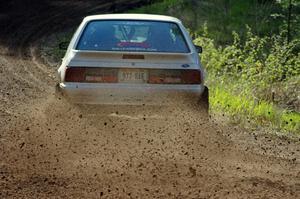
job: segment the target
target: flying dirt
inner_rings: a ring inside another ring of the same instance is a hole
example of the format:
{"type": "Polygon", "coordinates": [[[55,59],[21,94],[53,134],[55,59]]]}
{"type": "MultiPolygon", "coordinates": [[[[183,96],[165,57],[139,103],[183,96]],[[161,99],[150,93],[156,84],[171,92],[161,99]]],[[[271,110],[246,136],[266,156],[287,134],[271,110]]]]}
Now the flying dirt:
{"type": "MultiPolygon", "coordinates": [[[[46,65],[40,59],[40,41],[55,31],[62,30],[62,25],[51,26],[52,20],[62,20],[75,11],[66,2],[66,7],[48,9],[48,14],[43,17],[31,16],[33,21],[40,22],[27,27],[24,35],[17,33],[12,37],[6,36],[2,31],[0,63],[0,198],[296,198],[300,198],[300,139],[296,137],[277,136],[263,131],[250,132],[222,121],[219,117],[212,115],[208,121],[196,108],[174,102],[173,106],[160,106],[75,105],[69,102],[62,96],[55,94],[56,68],[46,65]]],[[[86,5],[80,13],[84,16],[90,8],[86,5]]],[[[5,31],[18,25],[18,20],[5,31]]],[[[76,8],[80,9],[80,0],[78,3],[76,8]]]]}

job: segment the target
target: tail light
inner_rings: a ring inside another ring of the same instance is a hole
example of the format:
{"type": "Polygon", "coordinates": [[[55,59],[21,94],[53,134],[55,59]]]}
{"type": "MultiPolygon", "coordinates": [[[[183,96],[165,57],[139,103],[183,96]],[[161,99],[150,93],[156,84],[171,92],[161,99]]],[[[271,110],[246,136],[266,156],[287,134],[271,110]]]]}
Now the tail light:
{"type": "Polygon", "coordinates": [[[184,72],[182,72],[182,83],[187,84],[201,84],[201,72],[198,70],[184,70],[184,72]]]}
{"type": "Polygon", "coordinates": [[[154,71],[150,71],[149,78],[149,83],[154,84],[201,84],[201,72],[198,70],[152,70],[154,71]]]}
{"type": "Polygon", "coordinates": [[[65,81],[68,82],[84,82],[85,80],[85,71],[86,69],[82,67],[68,67],[66,70],[65,81]]]}
{"type": "Polygon", "coordinates": [[[116,83],[118,80],[118,73],[117,69],[94,68],[82,67],[70,67],[66,69],[65,81],[68,82],[77,82],[96,83],[116,83]]]}

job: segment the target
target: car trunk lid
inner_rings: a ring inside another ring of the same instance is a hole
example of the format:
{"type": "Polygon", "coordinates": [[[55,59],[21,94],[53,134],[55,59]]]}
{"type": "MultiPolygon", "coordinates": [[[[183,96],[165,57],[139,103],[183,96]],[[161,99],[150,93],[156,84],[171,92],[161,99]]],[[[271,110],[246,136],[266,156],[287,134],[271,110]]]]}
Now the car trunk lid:
{"type": "Polygon", "coordinates": [[[195,69],[199,68],[199,63],[195,62],[195,56],[199,56],[192,53],[168,53],[146,52],[111,52],[83,51],[73,50],[73,57],[70,61],[68,65],[71,66],[101,67],[107,67],[116,68],[114,67],[123,68],[164,68],[168,69],[172,68],[177,69],[188,68],[195,69]]]}

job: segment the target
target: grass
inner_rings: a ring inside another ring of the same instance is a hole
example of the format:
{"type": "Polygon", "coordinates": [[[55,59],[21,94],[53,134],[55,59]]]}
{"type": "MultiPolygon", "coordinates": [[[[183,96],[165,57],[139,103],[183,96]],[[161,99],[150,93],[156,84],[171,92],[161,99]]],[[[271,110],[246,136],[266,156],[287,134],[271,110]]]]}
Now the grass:
{"type": "Polygon", "coordinates": [[[210,100],[211,110],[214,112],[226,112],[230,116],[235,119],[241,121],[247,121],[252,123],[261,125],[269,127],[280,130],[286,132],[291,132],[296,133],[300,135],[300,114],[296,112],[292,112],[278,108],[277,106],[269,102],[264,101],[252,100],[250,96],[237,95],[232,93],[220,85],[214,85],[211,87],[210,100]]]}

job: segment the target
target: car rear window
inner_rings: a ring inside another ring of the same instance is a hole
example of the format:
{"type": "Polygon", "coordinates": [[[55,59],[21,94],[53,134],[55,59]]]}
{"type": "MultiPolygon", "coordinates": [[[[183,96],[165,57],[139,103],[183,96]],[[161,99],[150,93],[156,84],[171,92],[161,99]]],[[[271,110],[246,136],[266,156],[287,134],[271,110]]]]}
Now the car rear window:
{"type": "Polygon", "coordinates": [[[92,21],[88,23],[83,32],[76,47],[77,50],[107,51],[124,51],[159,52],[182,53],[188,53],[189,49],[187,45],[181,30],[180,29],[177,24],[169,22],[147,21],[127,21],[121,20],[117,21],[113,20],[106,21],[100,20],[98,21],[92,21]]]}

